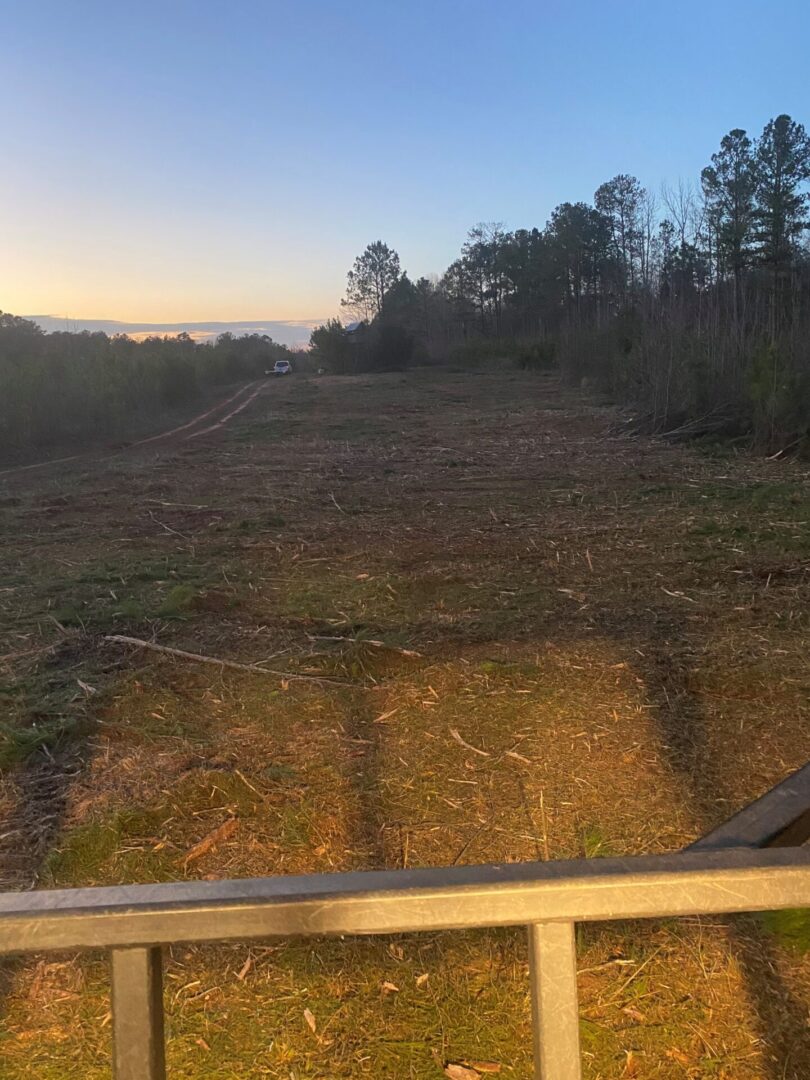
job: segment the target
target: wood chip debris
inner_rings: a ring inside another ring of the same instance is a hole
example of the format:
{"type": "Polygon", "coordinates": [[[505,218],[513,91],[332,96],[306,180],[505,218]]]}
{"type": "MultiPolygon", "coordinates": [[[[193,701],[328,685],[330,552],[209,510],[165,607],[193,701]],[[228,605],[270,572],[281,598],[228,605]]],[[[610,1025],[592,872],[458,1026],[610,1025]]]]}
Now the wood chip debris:
{"type": "Polygon", "coordinates": [[[450,727],[449,732],[454,741],[464,748],[482,757],[490,757],[489,752],[476,748],[464,740],[457,729],[451,728],[450,727]]]}
{"type": "Polygon", "coordinates": [[[202,857],[234,834],[239,826],[237,817],[232,817],[213,830],[189,850],[183,859],[183,866],[187,867],[192,862],[202,857]]]}
{"type": "Polygon", "coordinates": [[[528,765],[532,765],[533,763],[531,760],[520,754],[514,751],[505,751],[505,756],[509,757],[528,765]]]}
{"type": "Polygon", "coordinates": [[[461,1062],[447,1062],[444,1067],[444,1074],[452,1080],[475,1080],[483,1074],[496,1074],[502,1072],[502,1067],[499,1062],[489,1061],[465,1060],[461,1062]]]}

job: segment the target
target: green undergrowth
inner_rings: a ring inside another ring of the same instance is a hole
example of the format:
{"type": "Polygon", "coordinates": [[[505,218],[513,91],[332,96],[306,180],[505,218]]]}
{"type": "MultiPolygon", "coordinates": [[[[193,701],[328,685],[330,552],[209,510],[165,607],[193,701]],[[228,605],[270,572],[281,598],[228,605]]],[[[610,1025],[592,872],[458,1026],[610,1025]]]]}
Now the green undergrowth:
{"type": "Polygon", "coordinates": [[[777,516],[784,519],[797,521],[805,519],[810,509],[810,496],[805,486],[794,482],[781,482],[773,483],[757,482],[744,484],[717,481],[689,485],[681,489],[691,502],[705,505],[708,512],[716,510],[745,512],[765,516],[777,516]]]}
{"type": "Polygon", "coordinates": [[[103,668],[92,658],[84,658],[80,647],[76,649],[71,642],[47,658],[38,667],[16,676],[9,675],[0,684],[0,705],[3,715],[0,725],[0,768],[7,768],[24,762],[41,750],[53,752],[66,742],[87,735],[94,727],[94,714],[91,700],[95,699],[98,686],[104,682],[103,668]]]}
{"type": "Polygon", "coordinates": [[[684,547],[693,562],[720,562],[730,555],[753,557],[757,559],[806,559],[810,553],[810,496],[802,485],[788,483],[746,485],[718,484],[700,484],[678,489],[663,500],[692,513],[683,523],[684,547]]]}
{"type": "Polygon", "coordinates": [[[161,559],[125,560],[115,564],[105,563],[90,566],[73,578],[60,582],[57,600],[50,582],[40,584],[41,605],[38,617],[52,618],[61,626],[97,633],[110,632],[126,624],[158,619],[189,619],[206,612],[238,607],[240,587],[245,575],[242,569],[230,559],[215,562],[189,560],[181,557],[166,557],[161,559]]]}
{"type": "Polygon", "coordinates": [[[59,717],[49,720],[34,722],[26,726],[18,726],[8,723],[0,723],[0,768],[8,768],[14,765],[20,764],[42,749],[54,751],[67,740],[85,734],[92,730],[92,726],[85,718],[75,717],[59,717]]]}
{"type": "Polygon", "coordinates": [[[470,370],[485,368],[504,368],[511,367],[525,371],[539,373],[548,373],[556,370],[558,366],[554,341],[513,338],[501,338],[495,339],[479,338],[454,347],[449,351],[448,361],[453,369],[470,370]]]}

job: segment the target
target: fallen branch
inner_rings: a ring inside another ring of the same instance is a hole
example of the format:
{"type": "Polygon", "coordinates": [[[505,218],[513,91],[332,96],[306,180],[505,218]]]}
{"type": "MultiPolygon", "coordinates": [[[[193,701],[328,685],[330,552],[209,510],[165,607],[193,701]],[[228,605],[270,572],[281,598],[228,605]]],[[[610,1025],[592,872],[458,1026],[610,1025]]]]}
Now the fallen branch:
{"type": "Polygon", "coordinates": [[[332,677],[308,675],[268,669],[255,664],[250,664],[194,653],[123,635],[105,635],[103,640],[115,643],[131,645],[194,662],[209,664],[257,674],[269,675],[295,681],[306,681],[339,685],[351,685],[350,683],[332,677]]]}
{"type": "Polygon", "coordinates": [[[736,421],[732,416],[711,421],[707,420],[701,423],[693,422],[671,430],[662,432],[659,437],[668,442],[684,442],[701,438],[710,435],[731,435],[737,428],[736,421]]]}
{"type": "Polygon", "coordinates": [[[482,757],[490,757],[491,755],[486,751],[476,748],[464,740],[457,729],[449,728],[449,732],[454,741],[464,748],[482,757]]]}
{"type": "Polygon", "coordinates": [[[726,403],[715,407],[702,416],[690,419],[678,426],[660,432],[660,439],[671,442],[683,442],[715,434],[723,436],[729,436],[738,432],[742,426],[740,417],[732,408],[730,404],[726,403]]]}
{"type": "Polygon", "coordinates": [[[807,434],[803,434],[778,451],[767,458],[768,461],[778,460],[783,455],[797,446],[807,439],[807,434]]]}

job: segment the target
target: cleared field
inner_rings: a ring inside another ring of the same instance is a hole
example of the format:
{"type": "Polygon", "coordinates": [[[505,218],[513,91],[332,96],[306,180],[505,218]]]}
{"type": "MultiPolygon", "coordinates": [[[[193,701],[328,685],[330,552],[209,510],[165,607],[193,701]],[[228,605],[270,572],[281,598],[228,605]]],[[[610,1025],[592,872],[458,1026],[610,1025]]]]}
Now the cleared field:
{"type": "MultiPolygon", "coordinates": [[[[802,466],[621,437],[614,410],[535,375],[444,372],[278,381],[221,431],[172,446],[0,481],[0,700],[3,704],[0,864],[7,887],[90,884],[657,852],[680,848],[810,758],[807,646],[810,585],[810,488],[802,466]],[[104,640],[119,633],[287,674],[251,674],[189,663],[104,640]]],[[[531,1042],[523,930],[171,951],[166,983],[172,1077],[440,1077],[448,1061],[528,1077],[531,1042]]],[[[797,1080],[810,1076],[808,929],[800,913],[773,919],[691,920],[585,929],[578,945],[585,1076],[797,1080]]],[[[6,969],[0,1077],[102,1077],[109,1067],[109,1007],[104,959],[47,956],[6,969]]]]}

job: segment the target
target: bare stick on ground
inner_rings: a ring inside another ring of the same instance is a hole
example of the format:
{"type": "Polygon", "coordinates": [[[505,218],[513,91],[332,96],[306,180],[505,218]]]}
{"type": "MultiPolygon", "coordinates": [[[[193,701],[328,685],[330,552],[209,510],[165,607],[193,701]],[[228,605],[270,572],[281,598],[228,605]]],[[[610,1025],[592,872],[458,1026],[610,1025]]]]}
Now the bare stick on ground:
{"type": "Polygon", "coordinates": [[[193,662],[209,664],[257,674],[270,675],[290,680],[305,681],[338,685],[350,685],[348,682],[331,677],[299,674],[290,672],[267,669],[260,666],[194,653],[123,635],[106,635],[103,640],[115,643],[132,645],[193,662]]]}

